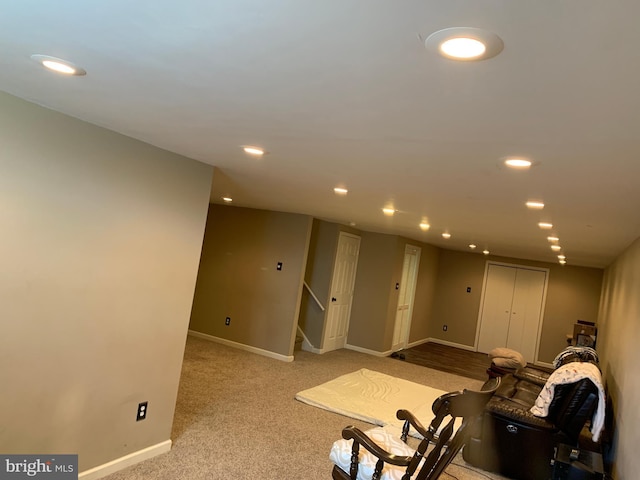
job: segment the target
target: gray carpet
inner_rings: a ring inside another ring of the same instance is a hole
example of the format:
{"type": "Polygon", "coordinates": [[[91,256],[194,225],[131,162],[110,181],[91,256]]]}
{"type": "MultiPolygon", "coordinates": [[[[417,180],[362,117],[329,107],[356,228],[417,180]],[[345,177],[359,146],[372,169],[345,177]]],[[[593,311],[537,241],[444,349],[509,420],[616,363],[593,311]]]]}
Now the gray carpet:
{"type": "MultiPolygon", "coordinates": [[[[294,363],[286,363],[189,336],[187,343],[172,435],[173,446],[171,451],[105,477],[109,480],[175,479],[192,480],[241,479],[294,480],[329,480],[332,465],[328,458],[332,443],[339,438],[342,427],[351,424],[367,430],[371,425],[298,402],[294,398],[295,393],[361,368],[367,368],[446,391],[452,391],[466,388],[479,389],[482,382],[383,357],[376,357],[348,350],[340,350],[320,355],[304,352],[296,352],[294,363]]],[[[497,475],[467,468],[459,454],[441,478],[445,480],[500,479],[497,475]]]]}

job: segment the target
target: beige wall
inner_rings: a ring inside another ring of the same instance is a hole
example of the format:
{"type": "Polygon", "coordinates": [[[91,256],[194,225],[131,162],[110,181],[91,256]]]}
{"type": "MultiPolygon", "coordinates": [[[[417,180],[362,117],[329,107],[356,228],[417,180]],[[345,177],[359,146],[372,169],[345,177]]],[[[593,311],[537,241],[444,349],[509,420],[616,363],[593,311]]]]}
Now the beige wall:
{"type": "Polygon", "coordinates": [[[307,255],[312,223],[310,216],[211,204],[208,217],[190,324],[190,328],[202,333],[286,356],[292,356],[303,285],[303,278],[307,255]],[[283,266],[281,272],[276,269],[277,262],[282,262],[283,266]],[[230,326],[225,325],[225,317],[231,317],[230,326]]]}
{"type": "Polygon", "coordinates": [[[550,363],[560,351],[567,346],[566,341],[566,334],[573,334],[573,326],[577,320],[583,320],[591,322],[597,322],[604,270],[593,268],[566,266],[551,264],[550,268],[549,283],[540,344],[539,359],[550,363]]]}
{"type": "Polygon", "coordinates": [[[603,270],[594,268],[579,267],[493,256],[486,257],[473,253],[442,250],[440,254],[437,281],[436,296],[430,322],[429,331],[431,337],[464,346],[474,346],[485,268],[487,260],[512,264],[548,268],[549,272],[548,286],[538,361],[551,362],[557,353],[566,347],[566,335],[572,333],[574,324],[578,319],[596,322],[601,289],[603,270]],[[445,323],[449,329],[445,332],[441,329],[445,323]],[[471,286],[471,292],[467,293],[466,288],[471,286]]]}
{"type": "Polygon", "coordinates": [[[439,257],[435,298],[428,330],[430,337],[461,345],[473,346],[475,341],[476,326],[481,298],[483,278],[486,258],[480,255],[441,249],[439,257]],[[443,331],[443,325],[447,325],[447,332],[443,331]],[[471,287],[471,292],[467,293],[467,287],[471,287]]]}
{"type": "Polygon", "coordinates": [[[169,439],[206,216],[212,171],[211,167],[0,93],[0,250],[3,254],[0,293],[2,332],[0,339],[0,410],[2,414],[0,449],[3,453],[78,453],[81,472],[169,439]],[[148,400],[148,419],[135,422],[137,404],[148,400]]]}
{"type": "Polygon", "coordinates": [[[326,315],[326,309],[329,305],[330,287],[335,259],[337,243],[340,229],[337,224],[314,219],[305,274],[305,280],[324,308],[324,312],[319,306],[305,287],[303,294],[299,322],[300,327],[314,348],[322,348],[324,325],[326,315]]]}
{"type": "Polygon", "coordinates": [[[606,384],[607,392],[613,404],[615,430],[615,459],[614,478],[621,479],[637,478],[637,473],[640,469],[640,458],[635,451],[640,442],[640,411],[637,407],[640,403],[640,377],[636,368],[640,362],[640,237],[606,270],[599,320],[599,334],[597,347],[606,384]]]}
{"type": "Polygon", "coordinates": [[[395,289],[396,275],[398,261],[397,256],[398,237],[390,235],[366,232],[362,232],[360,250],[347,343],[362,348],[382,352],[389,349],[391,340],[388,333],[389,329],[389,310],[395,296],[397,306],[397,293],[395,289]]]}
{"type": "Polygon", "coordinates": [[[434,296],[439,248],[401,237],[377,233],[361,232],[362,237],[348,340],[348,344],[378,352],[388,353],[391,349],[397,309],[399,291],[395,286],[401,282],[406,244],[414,245],[422,250],[416,288],[409,342],[418,342],[427,339],[426,327],[429,323],[430,314],[434,296]]]}

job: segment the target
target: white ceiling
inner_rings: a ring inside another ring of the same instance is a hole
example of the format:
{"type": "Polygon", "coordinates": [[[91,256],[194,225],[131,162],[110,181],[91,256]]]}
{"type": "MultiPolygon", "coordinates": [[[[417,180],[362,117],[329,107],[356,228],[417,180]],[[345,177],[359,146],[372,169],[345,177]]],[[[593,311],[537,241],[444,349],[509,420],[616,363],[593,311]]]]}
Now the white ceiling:
{"type": "Polygon", "coordinates": [[[234,197],[234,205],[308,214],[366,230],[398,234],[447,248],[466,250],[472,241],[493,254],[553,262],[557,260],[537,222],[552,220],[570,265],[605,267],[640,234],[640,53],[640,3],[635,0],[482,0],[153,0],[39,0],[0,0],[0,90],[216,166],[212,199],[218,203],[222,194],[234,197]],[[505,50],[492,60],[456,63],[425,50],[422,40],[436,30],[455,26],[487,28],[502,38],[505,50]],[[36,52],[74,61],[89,72],[85,77],[62,77],[46,70],[28,58],[36,52]],[[508,155],[524,155],[537,163],[527,172],[509,170],[500,163],[508,155]],[[250,157],[239,149],[244,144],[261,145],[270,152],[261,159],[250,157]],[[527,211],[524,201],[541,198],[548,205],[540,212],[527,211]],[[390,202],[399,212],[390,220],[380,210],[390,202]],[[348,186],[347,197],[334,196],[333,186],[348,186]],[[432,229],[424,234],[417,226],[427,216],[432,229]],[[453,234],[449,241],[439,236],[445,229],[453,234]]]}

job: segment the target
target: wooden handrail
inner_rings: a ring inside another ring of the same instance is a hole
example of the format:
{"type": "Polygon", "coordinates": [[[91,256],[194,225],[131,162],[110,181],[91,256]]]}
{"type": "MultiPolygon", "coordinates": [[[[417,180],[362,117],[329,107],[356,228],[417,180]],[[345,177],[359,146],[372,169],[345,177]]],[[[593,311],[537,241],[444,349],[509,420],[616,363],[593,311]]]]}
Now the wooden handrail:
{"type": "Polygon", "coordinates": [[[325,308],[316,296],[310,287],[306,282],[307,281],[303,281],[303,283],[306,288],[310,294],[322,311],[325,311],[325,308]]]}

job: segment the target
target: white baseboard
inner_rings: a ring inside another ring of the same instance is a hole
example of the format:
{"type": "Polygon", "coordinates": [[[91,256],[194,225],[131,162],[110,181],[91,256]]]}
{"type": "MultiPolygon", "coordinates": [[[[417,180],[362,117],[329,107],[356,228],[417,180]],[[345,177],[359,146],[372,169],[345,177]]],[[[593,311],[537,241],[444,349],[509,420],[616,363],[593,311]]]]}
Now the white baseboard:
{"type": "Polygon", "coordinates": [[[101,478],[138,463],[164,453],[170,451],[172,442],[170,439],[119,458],[107,463],[79,473],[78,480],[93,480],[101,478]]]}
{"type": "Polygon", "coordinates": [[[287,356],[259,348],[243,344],[222,338],[206,334],[189,329],[188,334],[195,337],[214,342],[226,345],[231,347],[236,348],[282,361],[291,362],[295,359],[293,355],[287,356]]]}
{"type": "Polygon", "coordinates": [[[427,339],[427,342],[436,343],[439,344],[454,347],[460,349],[471,351],[475,352],[476,350],[474,346],[472,346],[461,344],[456,343],[432,337],[427,339]]]}
{"type": "Polygon", "coordinates": [[[427,338],[425,339],[424,339],[408,343],[406,348],[411,348],[422,344],[427,343],[431,341],[431,339],[427,338]]]}
{"type": "Polygon", "coordinates": [[[301,347],[302,350],[316,354],[321,354],[325,353],[324,349],[319,349],[313,346],[308,339],[304,332],[300,327],[298,324],[297,328],[297,332],[302,336],[303,340],[301,347]]]}
{"type": "Polygon", "coordinates": [[[381,352],[368,349],[348,344],[346,344],[345,347],[347,349],[352,350],[371,355],[380,357],[384,357],[388,356],[392,353],[392,349],[386,352],[381,352]]]}
{"type": "Polygon", "coordinates": [[[310,343],[306,342],[303,342],[302,347],[301,345],[302,350],[316,354],[322,354],[326,353],[324,349],[320,349],[313,347],[310,343]]]}

